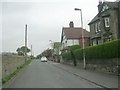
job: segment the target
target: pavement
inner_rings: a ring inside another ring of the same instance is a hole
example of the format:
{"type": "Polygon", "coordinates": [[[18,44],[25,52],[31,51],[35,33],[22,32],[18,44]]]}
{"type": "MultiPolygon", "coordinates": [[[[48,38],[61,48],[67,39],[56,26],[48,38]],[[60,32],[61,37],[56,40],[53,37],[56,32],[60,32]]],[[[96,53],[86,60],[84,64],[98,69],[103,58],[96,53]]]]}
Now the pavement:
{"type": "Polygon", "coordinates": [[[120,77],[115,75],[105,73],[94,71],[86,70],[79,68],[69,65],[63,64],[55,64],[53,65],[68,72],[80,77],[81,78],[88,81],[93,83],[101,87],[106,88],[118,88],[119,87],[118,80],[120,80],[120,77]]]}

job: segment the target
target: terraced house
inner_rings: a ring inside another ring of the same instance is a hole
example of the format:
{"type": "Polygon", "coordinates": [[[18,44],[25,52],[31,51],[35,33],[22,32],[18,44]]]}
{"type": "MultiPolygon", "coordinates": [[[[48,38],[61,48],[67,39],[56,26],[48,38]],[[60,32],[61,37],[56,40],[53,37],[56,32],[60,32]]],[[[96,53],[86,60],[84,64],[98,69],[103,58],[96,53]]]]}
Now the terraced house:
{"type": "Polygon", "coordinates": [[[112,2],[105,2],[99,1],[98,9],[98,13],[91,21],[88,25],[90,26],[90,39],[91,45],[96,45],[100,43],[102,43],[108,41],[114,40],[120,38],[120,1],[112,2]]]}

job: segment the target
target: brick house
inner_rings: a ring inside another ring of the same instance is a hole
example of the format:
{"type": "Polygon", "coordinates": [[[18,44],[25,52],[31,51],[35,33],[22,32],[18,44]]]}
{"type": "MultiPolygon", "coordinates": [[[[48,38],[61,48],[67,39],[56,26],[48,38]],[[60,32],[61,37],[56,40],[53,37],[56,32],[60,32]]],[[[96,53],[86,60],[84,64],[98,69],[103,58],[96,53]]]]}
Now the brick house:
{"type": "MultiPolygon", "coordinates": [[[[61,39],[61,43],[62,47],[60,48],[64,49],[68,47],[69,46],[76,45],[80,45],[80,47],[83,47],[82,40],[82,28],[76,27],[74,27],[74,23],[71,21],[69,25],[69,27],[63,27],[62,30],[61,39]]],[[[85,47],[90,45],[90,35],[89,37],[90,32],[86,31],[88,30],[83,29],[84,37],[84,43],[85,47]]]]}
{"type": "Polygon", "coordinates": [[[91,21],[88,25],[90,26],[90,39],[91,45],[94,45],[108,41],[114,40],[120,38],[120,2],[101,2],[100,0],[98,7],[98,13],[91,21]]]}

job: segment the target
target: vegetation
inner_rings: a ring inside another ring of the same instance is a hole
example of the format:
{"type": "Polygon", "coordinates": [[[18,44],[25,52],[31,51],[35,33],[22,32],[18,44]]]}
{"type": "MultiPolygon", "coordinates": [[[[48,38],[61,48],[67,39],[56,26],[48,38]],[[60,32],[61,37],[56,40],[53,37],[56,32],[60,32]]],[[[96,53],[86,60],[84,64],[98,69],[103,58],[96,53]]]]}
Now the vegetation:
{"type": "Polygon", "coordinates": [[[74,65],[74,66],[78,66],[77,65],[76,59],[74,54],[74,50],[79,49],[80,49],[80,46],[78,45],[72,45],[74,46],[69,46],[68,48],[68,52],[66,52],[62,53],[62,55],[63,59],[68,60],[72,60],[74,65]]]}
{"type": "Polygon", "coordinates": [[[12,78],[19,73],[21,69],[25,68],[27,65],[31,63],[32,59],[30,60],[29,60],[25,63],[17,68],[14,72],[4,78],[2,78],[2,84],[4,84],[10,80],[12,78]]]}
{"type": "MultiPolygon", "coordinates": [[[[87,60],[91,60],[102,59],[107,59],[116,58],[120,57],[120,55],[117,54],[120,53],[120,49],[119,44],[120,46],[120,40],[114,40],[109,42],[108,42],[94,46],[91,46],[84,49],[86,57],[87,60]]],[[[78,49],[74,51],[74,56],[75,54],[76,59],[81,60],[82,60],[83,53],[82,55],[83,49],[78,49]]]]}
{"type": "Polygon", "coordinates": [[[66,52],[62,53],[62,56],[64,60],[71,60],[72,58],[71,53],[69,52],[66,52]]]}
{"type": "MultiPolygon", "coordinates": [[[[115,58],[120,58],[120,54],[119,56],[120,50],[120,39],[118,40],[114,40],[109,42],[105,42],[105,43],[94,46],[90,46],[85,48],[84,50],[85,52],[86,60],[92,60],[103,59],[101,60],[115,58]]],[[[79,46],[72,46],[71,45],[70,50],[72,53],[68,52],[63,53],[62,55],[63,59],[68,60],[72,60],[73,59],[72,54],[73,52],[73,56],[74,55],[76,60],[83,60],[83,49],[78,47],[79,46]]]]}
{"type": "Polygon", "coordinates": [[[37,59],[41,58],[43,56],[48,57],[46,58],[52,57],[53,51],[53,49],[46,49],[48,50],[44,50],[41,54],[37,55],[37,59]]]}
{"type": "Polygon", "coordinates": [[[22,48],[17,48],[17,50],[16,50],[18,54],[19,55],[24,56],[25,54],[26,48],[27,48],[27,53],[31,52],[30,51],[30,49],[28,48],[24,46],[20,47],[22,48]]]}

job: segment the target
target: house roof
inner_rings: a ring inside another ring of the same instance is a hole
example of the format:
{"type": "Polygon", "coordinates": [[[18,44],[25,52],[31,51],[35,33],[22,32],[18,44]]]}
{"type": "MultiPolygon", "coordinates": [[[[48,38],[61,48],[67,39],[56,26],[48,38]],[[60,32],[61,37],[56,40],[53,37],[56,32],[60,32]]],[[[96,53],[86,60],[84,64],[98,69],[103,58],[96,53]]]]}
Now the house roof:
{"type": "MultiPolygon", "coordinates": [[[[109,9],[118,8],[118,2],[103,2],[102,7],[106,4],[107,5],[111,8],[109,9]]],[[[92,24],[93,23],[98,20],[99,20],[99,12],[90,22],[88,25],[92,24]]]]}
{"type": "Polygon", "coordinates": [[[106,4],[111,8],[118,8],[118,2],[105,2],[102,4],[106,4]]]}
{"type": "Polygon", "coordinates": [[[90,22],[88,25],[89,25],[98,20],[99,20],[99,14],[97,14],[90,22]]]}
{"type": "MultiPolygon", "coordinates": [[[[82,38],[82,28],[68,28],[70,27],[66,28],[68,27],[63,27],[62,32],[64,32],[65,35],[67,39],[77,39],[82,38]]],[[[83,29],[84,31],[83,30],[84,36],[85,37],[90,37],[90,35],[88,34],[90,34],[87,30],[83,29]]]]}

